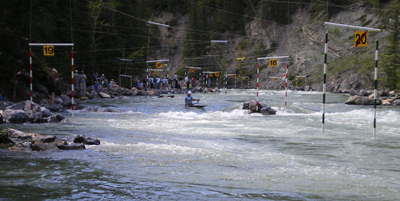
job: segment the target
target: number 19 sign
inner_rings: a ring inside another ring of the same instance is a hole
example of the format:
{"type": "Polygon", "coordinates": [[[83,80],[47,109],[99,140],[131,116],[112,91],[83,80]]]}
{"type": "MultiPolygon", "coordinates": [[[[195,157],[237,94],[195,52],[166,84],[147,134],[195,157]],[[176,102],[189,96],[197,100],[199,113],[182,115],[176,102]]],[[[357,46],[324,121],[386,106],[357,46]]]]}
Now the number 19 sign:
{"type": "Polygon", "coordinates": [[[43,55],[46,56],[54,56],[54,46],[50,45],[52,46],[43,46],[43,55]]]}
{"type": "Polygon", "coordinates": [[[354,34],[354,46],[357,47],[366,47],[368,46],[367,33],[369,32],[365,31],[355,31],[354,34]]]}

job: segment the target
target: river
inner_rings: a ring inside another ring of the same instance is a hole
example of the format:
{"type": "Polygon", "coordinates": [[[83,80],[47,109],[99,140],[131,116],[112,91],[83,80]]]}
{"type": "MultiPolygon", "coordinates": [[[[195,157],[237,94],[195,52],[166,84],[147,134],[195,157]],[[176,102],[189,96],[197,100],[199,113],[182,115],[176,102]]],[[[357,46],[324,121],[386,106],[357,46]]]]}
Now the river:
{"type": "Polygon", "coordinates": [[[2,124],[3,129],[10,127],[26,132],[31,132],[71,139],[79,134],[101,139],[101,146],[87,146],[86,150],[21,153],[0,150],[0,187],[1,191],[0,200],[216,200],[397,200],[400,196],[400,108],[393,106],[379,106],[377,110],[377,136],[373,139],[373,106],[353,106],[343,104],[349,98],[341,94],[327,94],[326,105],[325,132],[322,133],[321,119],[322,115],[322,92],[288,91],[288,108],[284,107],[285,100],[284,91],[264,90],[259,91],[260,103],[266,103],[277,111],[276,115],[247,114],[240,108],[243,102],[255,99],[256,90],[228,90],[227,93],[212,94],[193,93],[194,98],[200,98],[200,103],[207,104],[204,109],[184,107],[184,94],[175,94],[175,98],[162,98],[141,96],[90,100],[82,103],[88,107],[94,106],[118,110],[122,113],[92,112],[85,110],[70,112],[63,114],[70,120],[70,124],[32,124],[18,125],[2,124]]]}

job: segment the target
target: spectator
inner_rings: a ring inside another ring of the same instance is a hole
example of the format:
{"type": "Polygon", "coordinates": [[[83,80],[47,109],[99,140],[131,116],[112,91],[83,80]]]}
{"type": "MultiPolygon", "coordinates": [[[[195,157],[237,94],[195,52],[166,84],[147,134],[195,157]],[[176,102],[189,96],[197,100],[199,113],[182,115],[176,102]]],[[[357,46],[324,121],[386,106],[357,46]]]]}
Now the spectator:
{"type": "Polygon", "coordinates": [[[187,75],[186,75],[184,79],[184,81],[186,85],[187,89],[189,89],[189,86],[190,82],[189,84],[189,79],[187,75]]]}
{"type": "Polygon", "coordinates": [[[80,93],[81,97],[84,97],[86,92],[86,87],[87,77],[84,73],[84,70],[81,70],[81,73],[79,78],[80,88],[80,93]]]}
{"type": "Polygon", "coordinates": [[[99,80],[98,75],[98,73],[96,72],[94,73],[93,74],[93,81],[94,83],[99,80]]]}
{"type": "Polygon", "coordinates": [[[105,78],[104,74],[102,74],[99,80],[100,85],[103,87],[105,87],[104,84],[105,78]]]}
{"type": "Polygon", "coordinates": [[[48,90],[50,94],[49,104],[53,104],[55,92],[56,87],[56,83],[59,79],[59,75],[56,69],[54,67],[49,74],[48,77],[48,90]]]}
{"type": "Polygon", "coordinates": [[[75,69],[74,76],[74,82],[76,91],[78,88],[79,90],[79,76],[80,76],[77,69],[76,71],[75,69]]]}
{"type": "Polygon", "coordinates": [[[162,82],[162,87],[165,91],[166,88],[166,85],[168,81],[166,77],[163,77],[162,82]]]}
{"type": "Polygon", "coordinates": [[[117,87],[118,89],[119,85],[117,85],[115,81],[113,80],[115,79],[111,79],[110,84],[111,89],[112,88],[117,87]]]}
{"type": "Polygon", "coordinates": [[[158,77],[156,77],[156,85],[157,89],[160,89],[160,78],[158,77]]]}

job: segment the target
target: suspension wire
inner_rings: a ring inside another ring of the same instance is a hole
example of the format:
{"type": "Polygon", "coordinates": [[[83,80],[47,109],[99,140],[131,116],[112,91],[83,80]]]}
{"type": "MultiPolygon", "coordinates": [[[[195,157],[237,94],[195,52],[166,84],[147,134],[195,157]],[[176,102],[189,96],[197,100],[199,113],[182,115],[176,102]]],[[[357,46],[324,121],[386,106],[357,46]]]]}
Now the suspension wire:
{"type": "Polygon", "coordinates": [[[326,3],[327,8],[326,21],[328,21],[329,7],[329,0],[326,0],[327,5],[326,3]]]}
{"type": "Polygon", "coordinates": [[[32,0],[30,0],[30,44],[32,41],[32,0]]]}
{"type": "Polygon", "coordinates": [[[73,33],[72,18],[72,0],[70,0],[70,19],[71,33],[71,43],[73,43],[73,33]]]}

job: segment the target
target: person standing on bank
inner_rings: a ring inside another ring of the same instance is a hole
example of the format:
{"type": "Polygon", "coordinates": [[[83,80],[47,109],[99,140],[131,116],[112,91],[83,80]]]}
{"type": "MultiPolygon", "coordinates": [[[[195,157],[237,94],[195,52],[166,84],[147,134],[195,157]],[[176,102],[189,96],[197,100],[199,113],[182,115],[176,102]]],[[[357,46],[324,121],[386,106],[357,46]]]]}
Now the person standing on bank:
{"type": "Polygon", "coordinates": [[[86,92],[86,85],[87,77],[84,73],[84,70],[82,70],[80,75],[79,77],[80,89],[80,93],[81,97],[84,97],[86,92]]]}
{"type": "Polygon", "coordinates": [[[48,76],[48,90],[50,94],[49,104],[53,104],[54,98],[56,87],[56,82],[60,81],[59,80],[59,75],[56,69],[54,67],[50,72],[48,76]]]}
{"type": "Polygon", "coordinates": [[[74,75],[75,89],[77,90],[79,87],[79,76],[80,76],[77,69],[76,71],[75,69],[74,75]]]}

